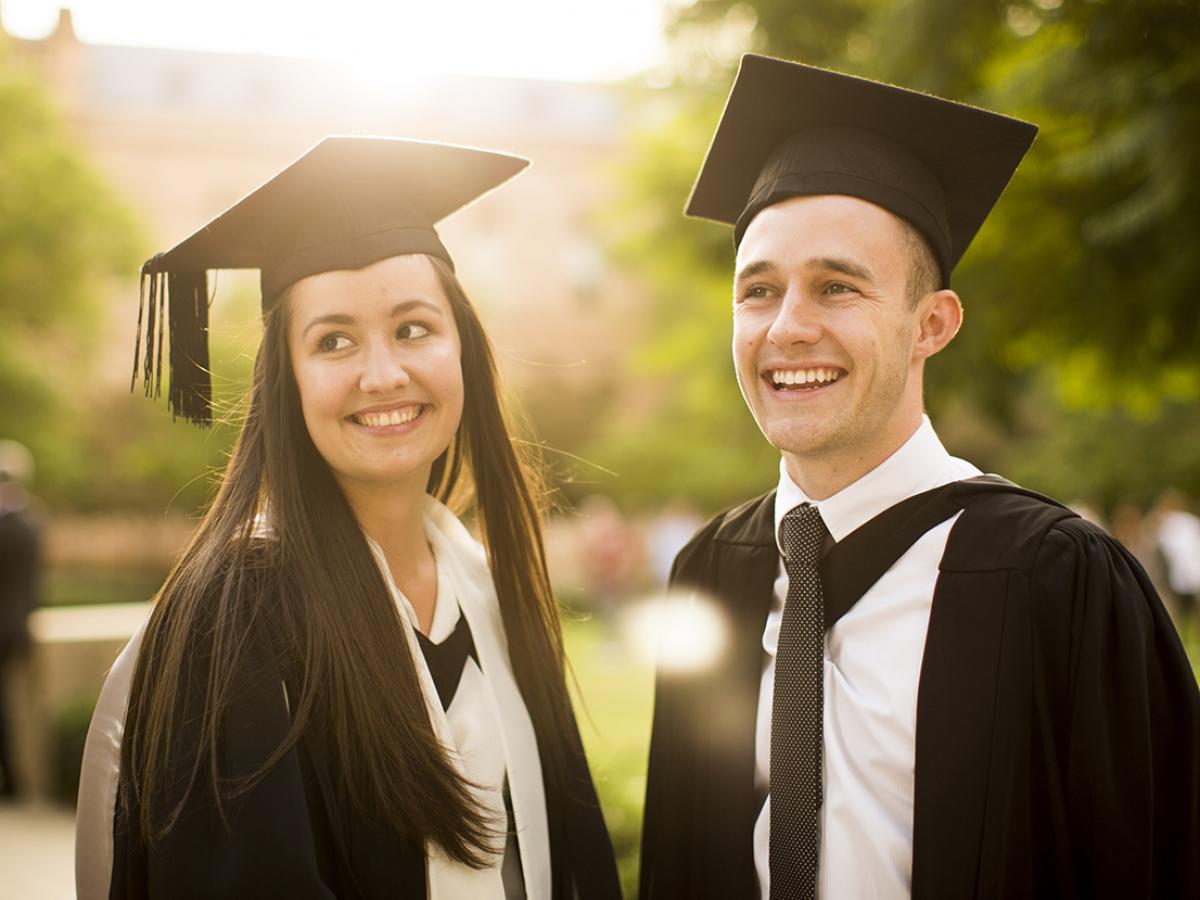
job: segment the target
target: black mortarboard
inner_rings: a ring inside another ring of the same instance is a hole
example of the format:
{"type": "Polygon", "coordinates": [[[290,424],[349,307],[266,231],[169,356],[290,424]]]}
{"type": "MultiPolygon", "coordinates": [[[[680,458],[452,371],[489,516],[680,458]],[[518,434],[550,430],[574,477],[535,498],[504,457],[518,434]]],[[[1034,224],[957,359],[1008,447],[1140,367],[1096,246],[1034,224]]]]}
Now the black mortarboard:
{"type": "Polygon", "coordinates": [[[147,395],[161,393],[163,322],[169,332],[169,402],[173,413],[202,424],[211,420],[211,378],[208,359],[208,310],[207,269],[260,269],[264,311],[286,287],[305,277],[327,271],[360,268],[391,256],[423,252],[453,264],[435,229],[434,224],[509,179],[528,166],[528,160],[502,153],[431,142],[375,137],[328,137],[176,247],[147,261],[142,269],[142,294],[134,368],[136,382],[145,319],[144,357],[141,366],[147,395]]]}
{"type": "Polygon", "coordinates": [[[943,286],[1003,190],[1037,133],[1034,125],[996,113],[911,90],[793,62],[746,53],[687,207],[686,214],[733,224],[735,245],[739,243],[750,221],[761,209],[796,195],[839,194],[863,198],[900,216],[916,227],[928,241],[940,269],[943,286]]]}

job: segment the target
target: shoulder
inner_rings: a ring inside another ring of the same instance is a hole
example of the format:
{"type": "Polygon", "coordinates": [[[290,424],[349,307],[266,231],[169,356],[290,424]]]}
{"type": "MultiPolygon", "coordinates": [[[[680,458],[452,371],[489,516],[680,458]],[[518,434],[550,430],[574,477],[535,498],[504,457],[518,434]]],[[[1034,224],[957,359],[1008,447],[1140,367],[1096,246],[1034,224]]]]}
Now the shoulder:
{"type": "Polygon", "coordinates": [[[676,558],[672,571],[672,581],[676,580],[680,573],[694,569],[710,556],[717,545],[769,545],[773,540],[774,500],[776,494],[773,490],[718,513],[702,526],[680,551],[676,558]]]}
{"type": "Polygon", "coordinates": [[[148,617],[135,663],[141,675],[134,678],[144,689],[150,682],[167,679],[187,697],[207,694],[215,678],[240,690],[251,689],[265,678],[277,682],[281,668],[281,604],[274,601],[288,579],[269,542],[253,545],[243,557],[214,560],[203,574],[193,573],[165,586],[148,617]]]}
{"type": "Polygon", "coordinates": [[[1069,521],[1082,522],[1074,512],[1050,498],[994,476],[982,476],[955,482],[952,486],[955,501],[965,511],[955,524],[940,568],[944,571],[983,571],[1010,570],[1027,571],[1035,564],[1048,533],[1069,521]]]}
{"type": "Polygon", "coordinates": [[[968,486],[964,515],[956,525],[941,568],[950,570],[1013,573],[1027,592],[1037,621],[1056,630],[1076,635],[1093,628],[1099,633],[1119,629],[1129,636],[1157,631],[1166,623],[1166,614],[1151,582],[1137,559],[1102,527],[1084,519],[1052,499],[1010,484],[1008,488],[987,486],[980,490],[968,486]]]}
{"type": "Polygon", "coordinates": [[[1097,525],[1078,517],[1061,519],[1047,530],[1030,571],[1033,586],[1041,590],[1087,597],[1093,601],[1102,598],[1111,604],[1132,610],[1146,608],[1146,598],[1158,599],[1149,578],[1136,558],[1114,538],[1097,525]]]}

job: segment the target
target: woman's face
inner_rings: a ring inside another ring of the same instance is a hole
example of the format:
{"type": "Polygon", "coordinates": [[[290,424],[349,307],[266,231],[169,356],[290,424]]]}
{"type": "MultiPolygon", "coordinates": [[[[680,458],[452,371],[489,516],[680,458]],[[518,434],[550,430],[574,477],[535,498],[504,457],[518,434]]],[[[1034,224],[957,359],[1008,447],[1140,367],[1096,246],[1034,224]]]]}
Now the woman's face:
{"type": "Polygon", "coordinates": [[[284,301],[290,303],[289,345],[305,423],[314,444],[344,489],[351,490],[412,481],[423,491],[433,462],[448,446],[459,425],[464,405],[460,339],[449,302],[430,260],[421,254],[390,257],[361,269],[333,271],[307,277],[291,286],[284,301]]]}

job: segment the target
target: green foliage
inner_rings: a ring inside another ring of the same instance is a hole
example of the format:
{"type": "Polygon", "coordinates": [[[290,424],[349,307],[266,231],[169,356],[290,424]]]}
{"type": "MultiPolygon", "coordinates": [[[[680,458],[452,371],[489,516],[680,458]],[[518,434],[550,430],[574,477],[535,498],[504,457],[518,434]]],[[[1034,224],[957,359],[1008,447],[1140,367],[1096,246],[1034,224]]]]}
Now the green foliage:
{"type": "Polygon", "coordinates": [[[652,709],[653,671],[648,661],[635,659],[627,645],[596,621],[567,620],[564,624],[564,641],[578,687],[574,701],[581,734],[616,855],[624,894],[631,898],[636,896],[640,837],[652,709]]]}
{"type": "Polygon", "coordinates": [[[817,0],[801,4],[780,0],[699,0],[674,12],[669,27],[676,50],[677,114],[640,135],[624,174],[617,258],[652,286],[654,305],[642,343],[629,354],[637,383],[614,400],[636,414],[610,415],[586,454],[621,474],[611,487],[629,503],[649,503],[684,494],[709,507],[736,500],[773,478],[765,448],[734,390],[728,347],[731,258],[728,229],[685,220],[679,214],[719,115],[740,51],[755,50],[927,90],[1028,119],[1042,126],[1032,150],[954,275],[966,309],[966,325],[951,347],[930,363],[927,403],[941,430],[962,439],[950,447],[995,467],[1036,458],[1041,467],[1015,466],[1045,489],[1065,494],[1148,493],[1131,466],[1105,462],[1118,454],[1091,453],[1096,435],[1118,423],[1124,452],[1177,435],[1178,451],[1163,454],[1148,479],[1195,485],[1200,393],[1200,303],[1200,256],[1189,251],[1200,235],[1200,70],[1200,17],[1188,0],[1117,0],[1107,3],[1018,0],[998,4],[935,0],[817,0]]]}
{"type": "Polygon", "coordinates": [[[92,366],[103,348],[94,341],[104,322],[101,304],[117,273],[135,266],[137,236],[130,216],[72,143],[56,114],[33,81],[6,58],[0,46],[0,173],[4,181],[0,193],[0,419],[5,437],[21,439],[33,449],[43,480],[54,486],[86,464],[86,445],[80,433],[80,422],[88,406],[92,366]]]}
{"type": "Polygon", "coordinates": [[[712,510],[736,496],[755,493],[774,478],[775,455],[765,443],[745,407],[732,374],[730,328],[732,248],[728,228],[681,218],[680,214],[703,144],[695,139],[718,112],[711,96],[685,105],[666,126],[642,136],[625,171],[629,198],[610,213],[614,253],[618,262],[637,271],[649,294],[646,326],[651,339],[630,348],[625,369],[626,389],[615,394],[614,407],[620,412],[603,417],[607,425],[582,454],[614,472],[616,476],[599,480],[603,488],[622,497],[628,507],[644,507],[681,497],[712,510]]]}
{"type": "MultiPolygon", "coordinates": [[[[254,355],[260,333],[259,302],[255,291],[209,287],[214,296],[210,334],[210,353],[213,371],[214,425],[204,430],[182,420],[173,420],[164,400],[143,399],[141,386],[133,395],[109,390],[97,398],[83,426],[92,464],[73,473],[73,481],[63,483],[76,509],[140,509],[159,514],[169,510],[197,514],[210,500],[239,428],[254,355]],[[97,468],[109,474],[101,482],[94,478],[97,468]]],[[[134,297],[130,298],[131,317],[135,311],[134,297]]]]}
{"type": "Polygon", "coordinates": [[[160,513],[169,507],[191,512],[204,505],[236,431],[237,408],[249,377],[251,348],[257,337],[257,296],[248,290],[222,290],[215,306],[211,340],[217,411],[233,421],[205,431],[172,421],[164,402],[131,397],[120,389],[132,359],[134,325],[137,313],[136,276],[148,245],[135,218],[88,160],[34,78],[8,59],[0,48],[0,171],[4,181],[0,193],[0,436],[28,444],[38,465],[34,491],[54,509],[143,509],[160,513]],[[116,296],[128,311],[128,329],[111,334],[112,314],[104,306],[116,296]]]}
{"type": "Polygon", "coordinates": [[[52,758],[53,764],[50,775],[50,796],[56,802],[74,807],[78,793],[81,765],[89,726],[96,703],[96,697],[80,697],[59,711],[54,717],[52,725],[52,758]]]}

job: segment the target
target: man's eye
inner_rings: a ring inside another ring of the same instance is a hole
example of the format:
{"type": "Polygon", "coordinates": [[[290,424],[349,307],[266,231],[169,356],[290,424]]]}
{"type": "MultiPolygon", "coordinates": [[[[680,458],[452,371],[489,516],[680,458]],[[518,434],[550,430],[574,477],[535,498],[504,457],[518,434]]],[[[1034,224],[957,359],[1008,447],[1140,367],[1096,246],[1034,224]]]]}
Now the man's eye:
{"type": "Polygon", "coordinates": [[[397,332],[397,336],[401,339],[406,340],[411,340],[421,338],[428,335],[432,332],[426,325],[416,322],[411,322],[401,325],[397,332]]]}
{"type": "Polygon", "coordinates": [[[768,296],[769,290],[766,285],[758,284],[753,284],[742,291],[742,299],[760,299],[768,296]]]}
{"type": "Polygon", "coordinates": [[[334,352],[344,349],[350,345],[350,340],[345,335],[334,333],[322,337],[318,343],[318,350],[322,352],[334,352]]]}
{"type": "Polygon", "coordinates": [[[839,282],[831,282],[826,287],[826,293],[833,294],[839,294],[852,293],[857,292],[855,288],[847,284],[839,282]]]}

